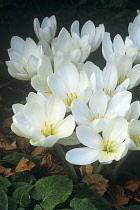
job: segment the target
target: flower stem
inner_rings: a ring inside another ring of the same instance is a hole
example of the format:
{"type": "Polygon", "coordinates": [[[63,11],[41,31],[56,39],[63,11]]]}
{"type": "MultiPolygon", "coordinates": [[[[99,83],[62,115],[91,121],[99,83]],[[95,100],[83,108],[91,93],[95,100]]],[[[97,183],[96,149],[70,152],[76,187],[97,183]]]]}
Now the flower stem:
{"type": "Polygon", "coordinates": [[[111,181],[114,182],[114,171],[111,167],[111,166],[107,164],[106,167],[108,173],[108,177],[109,176],[111,181]]]}
{"type": "Polygon", "coordinates": [[[81,177],[84,178],[84,177],[86,173],[86,166],[84,164],[82,167],[81,177]]]}
{"type": "Polygon", "coordinates": [[[78,181],[78,177],[73,165],[67,161],[66,161],[65,157],[65,153],[61,146],[60,145],[56,143],[54,146],[58,154],[61,159],[63,165],[66,169],[70,178],[72,179],[74,183],[77,183],[78,181]]]}
{"type": "Polygon", "coordinates": [[[114,168],[114,172],[115,180],[117,179],[117,175],[120,168],[129,155],[133,152],[132,151],[128,151],[127,155],[126,155],[118,162],[114,168]]]}
{"type": "Polygon", "coordinates": [[[98,167],[94,172],[94,174],[96,174],[100,173],[101,169],[103,168],[103,164],[100,163],[98,167]]]}

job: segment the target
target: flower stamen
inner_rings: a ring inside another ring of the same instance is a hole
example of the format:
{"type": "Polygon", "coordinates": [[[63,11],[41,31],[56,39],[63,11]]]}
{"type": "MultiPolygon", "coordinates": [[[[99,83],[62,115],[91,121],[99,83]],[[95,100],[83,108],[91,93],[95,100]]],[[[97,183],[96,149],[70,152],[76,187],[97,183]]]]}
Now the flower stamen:
{"type": "Polygon", "coordinates": [[[118,79],[117,85],[118,84],[119,85],[127,78],[126,75],[121,75],[118,79]]]}
{"type": "Polygon", "coordinates": [[[112,147],[112,145],[114,141],[110,140],[102,140],[102,150],[107,152],[111,152],[115,149],[112,147]]]}
{"type": "Polygon", "coordinates": [[[67,98],[66,98],[65,102],[68,107],[72,107],[71,106],[72,101],[78,98],[76,93],[74,92],[70,93],[66,93],[67,98]]]}

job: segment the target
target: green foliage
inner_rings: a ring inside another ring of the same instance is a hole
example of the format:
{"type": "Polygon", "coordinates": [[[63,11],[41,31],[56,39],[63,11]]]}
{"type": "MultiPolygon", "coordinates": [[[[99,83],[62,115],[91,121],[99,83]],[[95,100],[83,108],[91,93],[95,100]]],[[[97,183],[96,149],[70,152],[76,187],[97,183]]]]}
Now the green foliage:
{"type": "Polygon", "coordinates": [[[32,198],[36,200],[41,200],[41,202],[40,204],[42,208],[46,210],[50,210],[54,208],[57,204],[65,202],[69,196],[72,192],[72,188],[73,188],[72,182],[70,179],[59,176],[52,176],[50,177],[46,177],[41,179],[37,181],[33,188],[31,189],[30,193],[32,198]]]}
{"type": "Polygon", "coordinates": [[[3,159],[4,161],[14,165],[17,165],[23,156],[24,157],[28,159],[38,165],[39,165],[40,161],[39,159],[33,156],[28,155],[23,153],[12,153],[14,154],[10,154],[4,157],[3,159]]]}
{"type": "Polygon", "coordinates": [[[88,186],[84,183],[80,183],[74,186],[74,197],[81,198],[85,198],[89,199],[92,203],[93,204],[94,204],[97,209],[102,210],[111,210],[111,207],[107,201],[96,192],[88,188],[88,186]]]}
{"type": "Polygon", "coordinates": [[[16,173],[11,176],[11,180],[14,182],[26,182],[30,184],[34,184],[36,181],[35,177],[33,176],[34,175],[29,172],[18,172],[16,173]]]}
{"type": "Polygon", "coordinates": [[[29,191],[31,189],[32,185],[25,183],[27,184],[18,188],[13,192],[12,197],[15,201],[16,203],[20,205],[20,207],[25,207],[29,206],[30,202],[30,198],[29,191]]]}
{"type": "Polygon", "coordinates": [[[123,210],[139,210],[140,209],[140,205],[136,205],[132,206],[128,206],[130,207],[123,208],[123,210]]]}
{"type": "Polygon", "coordinates": [[[0,189],[0,209],[3,210],[8,210],[8,198],[5,191],[1,188],[0,189]]]}
{"type": "Polygon", "coordinates": [[[85,198],[82,199],[78,198],[73,198],[70,203],[70,207],[71,207],[75,210],[82,210],[80,209],[85,210],[97,210],[97,208],[95,208],[95,206],[91,203],[89,199],[85,198]]]}
{"type": "Polygon", "coordinates": [[[0,175],[0,187],[3,187],[1,188],[5,187],[9,187],[11,185],[10,181],[6,178],[5,178],[0,175]]]}
{"type": "Polygon", "coordinates": [[[42,210],[41,206],[37,204],[34,208],[33,210],[42,210]]]}

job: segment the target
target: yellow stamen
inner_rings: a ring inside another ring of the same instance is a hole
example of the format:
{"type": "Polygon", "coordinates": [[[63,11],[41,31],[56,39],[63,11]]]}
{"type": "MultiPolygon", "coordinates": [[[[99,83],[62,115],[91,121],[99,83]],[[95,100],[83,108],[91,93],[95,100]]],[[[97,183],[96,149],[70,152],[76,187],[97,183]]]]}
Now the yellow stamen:
{"type": "Polygon", "coordinates": [[[66,98],[65,102],[68,107],[72,107],[71,106],[72,101],[78,98],[76,92],[71,92],[73,93],[66,93],[66,98]]]}
{"type": "Polygon", "coordinates": [[[108,152],[112,152],[115,148],[112,147],[112,145],[114,141],[108,139],[106,140],[102,140],[102,150],[108,152]]]}
{"type": "Polygon", "coordinates": [[[93,120],[103,118],[105,117],[100,115],[102,114],[98,113],[97,112],[97,116],[96,114],[92,119],[93,120]]]}
{"type": "Polygon", "coordinates": [[[140,134],[136,135],[135,133],[135,135],[131,135],[130,137],[132,141],[136,144],[137,147],[140,147],[140,134]]]}
{"type": "Polygon", "coordinates": [[[118,84],[119,85],[127,78],[126,75],[121,75],[118,79],[117,85],[118,84]]]}
{"type": "Polygon", "coordinates": [[[112,90],[107,90],[109,89],[102,88],[102,89],[105,93],[111,97],[112,97],[112,90]]]}

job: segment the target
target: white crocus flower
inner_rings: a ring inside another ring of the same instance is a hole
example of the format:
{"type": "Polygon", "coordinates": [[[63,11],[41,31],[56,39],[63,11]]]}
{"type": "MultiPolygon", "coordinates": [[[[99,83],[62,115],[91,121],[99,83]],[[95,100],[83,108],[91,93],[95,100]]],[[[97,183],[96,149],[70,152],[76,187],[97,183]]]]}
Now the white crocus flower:
{"type": "Polygon", "coordinates": [[[89,20],[89,21],[86,22],[83,26],[81,30],[81,34],[80,35],[79,26],[79,21],[74,21],[72,25],[71,26],[71,33],[72,37],[76,38],[77,39],[81,39],[87,36],[87,35],[89,36],[88,41],[88,45],[92,46],[91,47],[91,52],[95,51],[100,46],[102,39],[105,29],[103,24],[101,24],[97,27],[96,28],[93,22],[89,20]]]}
{"type": "Polygon", "coordinates": [[[78,39],[71,36],[68,31],[64,28],[63,27],[58,36],[58,37],[53,40],[52,45],[52,51],[54,56],[60,56],[67,60],[74,62],[76,64],[84,62],[87,58],[89,56],[91,47],[88,43],[89,36],[88,35],[83,37],[82,39],[78,38],[78,39]]]}
{"type": "Polygon", "coordinates": [[[104,58],[108,61],[109,60],[111,55],[114,53],[118,54],[123,56],[126,55],[130,57],[134,60],[137,54],[137,48],[135,44],[131,41],[129,37],[126,37],[125,42],[123,41],[122,37],[118,34],[115,36],[113,42],[112,42],[110,37],[110,33],[106,32],[105,32],[102,43],[102,50],[104,58]]]}
{"type": "Polygon", "coordinates": [[[34,30],[39,40],[43,40],[47,42],[49,44],[51,44],[52,41],[55,36],[56,32],[57,25],[55,16],[51,16],[50,18],[46,17],[43,20],[41,26],[40,25],[38,18],[35,18],[33,24],[34,30]]]}
{"type": "Polygon", "coordinates": [[[72,106],[72,113],[75,118],[78,125],[88,125],[92,127],[95,131],[100,132],[102,131],[106,124],[108,120],[109,120],[117,116],[125,116],[125,115],[128,110],[129,109],[132,95],[129,91],[124,91],[120,92],[114,96],[109,100],[108,101],[108,96],[101,90],[97,90],[96,92],[91,95],[89,102],[89,108],[83,100],[78,99],[73,101],[72,106]]]}
{"type": "Polygon", "coordinates": [[[112,97],[119,92],[127,89],[129,84],[129,80],[131,79],[126,79],[122,84],[117,87],[118,75],[117,69],[113,63],[107,63],[107,64],[103,70],[102,72],[99,67],[95,65],[91,62],[86,62],[83,67],[83,69],[87,74],[90,81],[90,87],[92,90],[94,92],[99,89],[103,90],[109,97],[112,97]]]}
{"type": "Polygon", "coordinates": [[[133,63],[133,59],[131,57],[125,56],[121,56],[114,54],[113,57],[114,63],[117,69],[118,74],[118,78],[117,85],[119,85],[123,83],[128,77],[130,80],[129,84],[128,89],[131,89],[139,84],[140,72],[140,64],[138,64],[132,67],[133,63]]]}
{"type": "Polygon", "coordinates": [[[35,90],[40,92],[44,92],[50,95],[51,93],[52,95],[52,93],[48,85],[47,79],[49,75],[53,73],[53,69],[50,61],[47,56],[43,55],[45,56],[42,56],[42,58],[40,58],[37,64],[37,75],[33,76],[31,80],[31,84],[32,86],[35,90]]]}
{"type": "MultiPolygon", "coordinates": [[[[66,106],[61,100],[54,96],[49,96],[45,101],[40,95],[30,94],[30,95],[26,104],[24,105],[16,104],[18,105],[13,105],[13,110],[15,114],[13,117],[13,123],[11,127],[13,132],[20,136],[22,136],[30,139],[30,143],[35,146],[39,146],[50,147],[54,145],[57,141],[59,144],[59,139],[61,139],[61,145],[62,143],[62,139],[66,137],[68,137],[73,133],[75,126],[75,122],[74,118],[71,114],[65,118],[64,118],[66,111],[66,106]]],[[[63,139],[64,145],[68,144],[69,139],[66,140],[68,141],[64,140],[63,139]]]]}
{"type": "Polygon", "coordinates": [[[84,165],[90,164],[98,160],[101,163],[105,164],[109,164],[114,160],[118,161],[122,158],[124,157],[128,150],[127,145],[125,141],[125,139],[127,135],[128,124],[126,120],[121,117],[116,117],[109,121],[102,133],[102,137],[90,127],[89,126],[81,125],[77,127],[76,132],[77,136],[80,141],[85,147],[84,147],[73,149],[67,152],[66,156],[66,160],[73,164],[84,165]]]}
{"type": "Polygon", "coordinates": [[[91,92],[91,91],[89,88],[89,81],[85,71],[82,71],[78,72],[78,71],[74,64],[68,61],[64,61],[58,66],[58,70],[57,73],[52,73],[54,74],[49,75],[48,84],[52,93],[58,97],[62,100],[63,100],[67,107],[67,111],[70,111],[72,102],[76,99],[79,98],[83,99],[86,102],[88,102],[91,92]]]}
{"type": "Polygon", "coordinates": [[[128,136],[127,140],[128,142],[129,150],[140,150],[140,121],[138,120],[133,120],[129,123],[128,128],[128,136]]]}
{"type": "Polygon", "coordinates": [[[129,109],[125,116],[125,119],[129,122],[134,119],[136,119],[137,120],[140,116],[140,102],[138,101],[136,101],[131,104],[129,109]]]}
{"type": "Polygon", "coordinates": [[[7,61],[6,63],[8,67],[8,71],[11,76],[17,79],[22,80],[29,80],[35,75],[37,70],[36,68],[38,60],[44,53],[41,45],[37,46],[35,42],[30,38],[27,38],[25,42],[22,38],[15,36],[11,38],[11,47],[8,51],[9,57],[10,57],[10,61],[7,61]]]}

